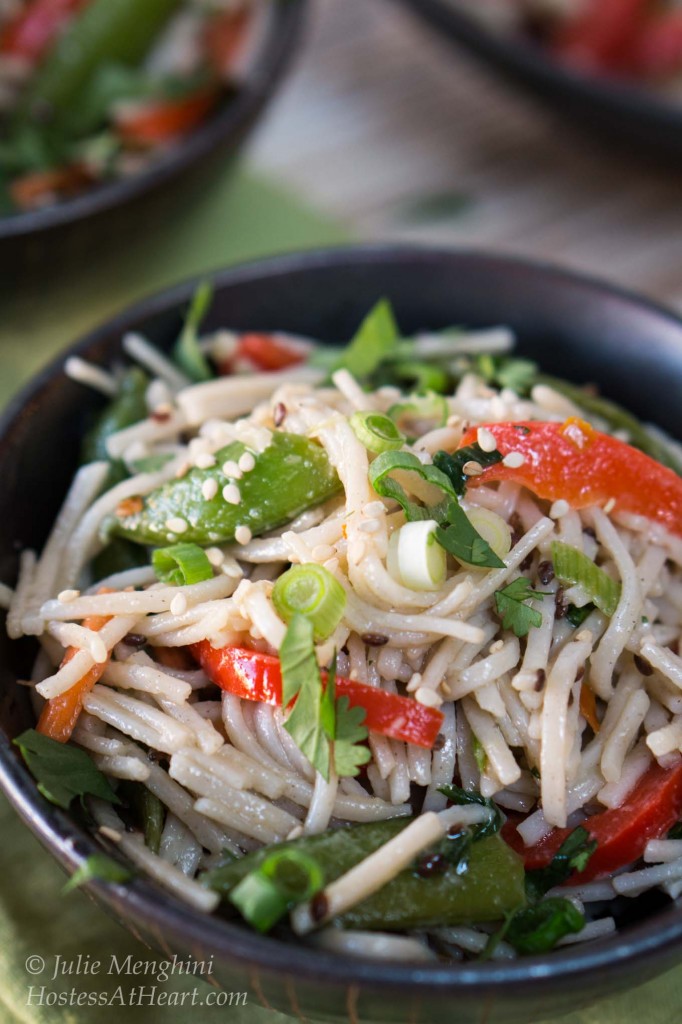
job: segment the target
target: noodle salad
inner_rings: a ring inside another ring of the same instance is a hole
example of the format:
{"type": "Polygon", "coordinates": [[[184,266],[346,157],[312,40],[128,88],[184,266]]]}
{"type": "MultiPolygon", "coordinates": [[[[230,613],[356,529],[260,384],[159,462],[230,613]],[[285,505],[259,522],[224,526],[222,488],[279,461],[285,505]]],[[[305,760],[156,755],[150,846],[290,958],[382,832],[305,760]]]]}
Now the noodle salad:
{"type": "Polygon", "coordinates": [[[408,960],[511,958],[614,932],[614,902],[658,886],[673,900],[682,895],[682,483],[679,446],[593,391],[545,375],[531,361],[511,355],[514,338],[506,327],[401,335],[389,302],[378,301],[344,350],[283,334],[200,332],[212,289],[199,287],[170,356],[133,332],[122,339],[128,362],[106,370],[72,356],[64,367],[69,377],[104,394],[105,406],[82,443],[82,459],[42,553],[23,550],[16,588],[1,587],[10,638],[35,637],[40,647],[29,686],[38,724],[14,740],[45,797],[66,809],[80,797],[105,850],[82,863],[70,886],[95,878],[122,884],[138,869],[197,909],[240,918],[254,929],[353,955],[408,960]]]}

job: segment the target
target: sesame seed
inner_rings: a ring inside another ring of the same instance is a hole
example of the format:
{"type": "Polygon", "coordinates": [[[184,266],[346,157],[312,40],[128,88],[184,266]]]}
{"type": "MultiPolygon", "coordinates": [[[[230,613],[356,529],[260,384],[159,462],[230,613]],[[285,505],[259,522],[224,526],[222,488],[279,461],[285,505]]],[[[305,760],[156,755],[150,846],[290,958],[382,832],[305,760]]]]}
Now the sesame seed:
{"type": "Polygon", "coordinates": [[[247,473],[251,471],[255,468],[255,459],[252,453],[248,452],[244,452],[240,457],[238,465],[242,473],[247,473]]]}
{"type": "Polygon", "coordinates": [[[211,547],[206,549],[205,553],[209,561],[214,567],[218,567],[222,565],[224,558],[222,550],[216,547],[211,547]]]}
{"type": "Polygon", "coordinates": [[[484,452],[491,453],[497,449],[497,442],[495,437],[490,430],[484,427],[479,427],[477,431],[477,441],[479,446],[484,452]]]}
{"type": "Polygon", "coordinates": [[[248,544],[252,538],[252,534],[250,528],[245,525],[239,525],[235,530],[235,539],[239,545],[243,545],[248,544]]]}
{"type": "Polygon", "coordinates": [[[550,508],[549,515],[552,519],[558,519],[566,515],[570,508],[568,502],[563,499],[559,499],[554,502],[550,508]]]}
{"type": "Polygon", "coordinates": [[[489,653],[492,654],[496,653],[502,650],[504,646],[504,641],[500,639],[491,644],[489,649],[489,653]]]}
{"type": "Polygon", "coordinates": [[[429,707],[439,707],[442,703],[442,699],[431,687],[420,687],[416,692],[415,696],[417,701],[423,705],[429,707]]]}
{"type": "Polygon", "coordinates": [[[509,452],[502,460],[504,466],[515,469],[523,466],[525,462],[525,458],[523,454],[519,452],[509,452]]]}
{"type": "Polygon", "coordinates": [[[170,604],[170,610],[172,615],[183,615],[187,610],[187,598],[182,594],[176,594],[173,598],[170,604]]]}
{"type": "Polygon", "coordinates": [[[218,494],[218,484],[216,480],[211,477],[203,482],[201,489],[204,499],[208,501],[212,500],[218,494]]]}
{"type": "Polygon", "coordinates": [[[462,468],[465,475],[470,476],[477,476],[482,474],[483,470],[482,466],[477,461],[470,460],[465,463],[462,468]]]}
{"type": "Polygon", "coordinates": [[[227,460],[222,467],[222,473],[227,477],[235,479],[241,478],[242,473],[237,463],[233,460],[227,460]]]}
{"type": "Polygon", "coordinates": [[[227,503],[234,505],[238,505],[241,500],[241,494],[239,489],[234,483],[230,483],[222,489],[222,496],[227,503]]]}
{"type": "Polygon", "coordinates": [[[191,470],[192,466],[190,462],[183,462],[176,471],[175,475],[176,479],[180,479],[187,475],[187,473],[191,470]]]}
{"type": "Polygon", "coordinates": [[[616,505],[616,501],[614,498],[610,498],[606,503],[603,508],[604,512],[608,515],[612,512],[616,505]]]}
{"type": "Polygon", "coordinates": [[[166,529],[173,533],[180,534],[186,532],[188,528],[188,524],[186,520],[180,517],[171,517],[165,522],[166,529]]]}
{"type": "Polygon", "coordinates": [[[67,589],[62,591],[58,595],[58,601],[61,603],[68,603],[74,600],[80,596],[80,591],[76,589],[67,589]]]}
{"type": "Polygon", "coordinates": [[[200,452],[195,458],[195,464],[197,468],[203,469],[207,469],[211,468],[217,463],[214,455],[208,452],[200,452]]]}

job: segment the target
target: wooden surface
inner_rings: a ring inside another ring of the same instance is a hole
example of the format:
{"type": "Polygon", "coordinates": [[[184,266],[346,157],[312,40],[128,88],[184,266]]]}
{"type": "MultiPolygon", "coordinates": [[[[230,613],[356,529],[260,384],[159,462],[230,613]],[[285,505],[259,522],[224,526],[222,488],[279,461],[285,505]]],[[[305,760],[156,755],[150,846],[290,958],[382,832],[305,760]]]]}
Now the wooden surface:
{"type": "Polygon", "coordinates": [[[354,236],[369,240],[402,239],[490,248],[541,257],[595,273],[682,307],[682,171],[648,164],[640,156],[602,146],[564,124],[559,117],[497,79],[490,71],[447,43],[390,0],[317,0],[299,63],[251,145],[251,163],[282,181],[323,211],[343,220],[354,236]],[[424,206],[440,208],[440,216],[426,216],[424,206]]]}

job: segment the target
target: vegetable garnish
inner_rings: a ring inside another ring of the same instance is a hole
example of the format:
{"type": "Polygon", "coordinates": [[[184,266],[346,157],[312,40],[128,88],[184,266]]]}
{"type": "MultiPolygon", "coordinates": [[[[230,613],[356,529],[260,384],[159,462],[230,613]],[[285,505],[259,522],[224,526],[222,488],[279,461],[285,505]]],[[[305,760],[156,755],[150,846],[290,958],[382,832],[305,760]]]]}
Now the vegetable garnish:
{"type": "Polygon", "coordinates": [[[453,783],[444,785],[438,788],[439,792],[446,796],[452,804],[463,805],[477,804],[490,810],[490,816],[486,821],[471,827],[471,832],[474,839],[479,840],[495,834],[500,831],[504,822],[503,816],[499,808],[492,799],[483,797],[480,793],[473,790],[466,790],[453,783]]]}
{"type": "Polygon", "coordinates": [[[491,568],[503,568],[504,564],[487,543],[476,531],[458,502],[457,496],[449,477],[434,465],[423,465],[417,456],[409,452],[386,452],[376,458],[369,467],[369,479],[376,493],[383,497],[394,499],[401,505],[408,521],[435,520],[437,524],[435,535],[438,542],[443,548],[461,561],[480,567],[491,568]],[[410,500],[401,484],[390,475],[396,471],[411,471],[444,492],[444,499],[438,504],[428,507],[410,500]]]}
{"type": "Polygon", "coordinates": [[[278,577],[273,588],[271,598],[276,611],[286,623],[290,623],[296,613],[304,614],[313,625],[314,637],[317,642],[327,639],[334,631],[342,618],[346,603],[346,595],[342,586],[328,570],[316,563],[307,563],[303,565],[295,565],[278,577]]]}
{"type": "Polygon", "coordinates": [[[400,339],[400,334],[390,302],[382,298],[368,313],[340,358],[336,360],[335,368],[344,368],[357,378],[366,378],[375,371],[390,352],[395,349],[400,339]]]}
{"type": "Polygon", "coordinates": [[[350,419],[350,424],[359,441],[369,450],[377,454],[401,448],[406,440],[394,421],[389,416],[375,412],[355,412],[350,419]]]}
{"type": "Polygon", "coordinates": [[[338,775],[358,775],[359,767],[370,759],[371,754],[365,746],[361,746],[367,738],[367,729],[363,723],[365,715],[361,707],[350,708],[347,696],[336,698],[335,664],[329,674],[324,687],[315,655],[312,623],[304,614],[294,613],[280,648],[283,705],[287,706],[294,702],[293,707],[285,721],[285,727],[314,768],[328,781],[330,776],[330,761],[338,775]]]}
{"type": "Polygon", "coordinates": [[[89,794],[115,804],[120,802],[104,774],[97,769],[87,754],[79,748],[63,744],[41,734],[33,729],[28,729],[13,740],[20,750],[28,768],[38,784],[39,791],[51,802],[64,809],[68,809],[73,799],[89,794]]]}
{"type": "Polygon", "coordinates": [[[526,891],[529,897],[536,900],[542,898],[548,890],[565,882],[573,872],[583,872],[597,847],[597,841],[590,838],[587,830],[581,825],[573,830],[563,842],[547,867],[526,871],[526,891]]]}
{"type": "Polygon", "coordinates": [[[570,900],[562,898],[550,898],[518,911],[513,915],[506,929],[505,940],[519,952],[530,954],[544,953],[554,948],[558,941],[567,935],[580,932],[585,925],[585,917],[570,900]]]}
{"type": "Polygon", "coordinates": [[[173,350],[173,359],[192,381],[199,382],[209,380],[213,375],[209,365],[199,346],[198,333],[202,322],[212,302],[213,296],[213,287],[210,282],[204,281],[197,287],[190,304],[183,327],[173,350]]]}
{"type": "MultiPolygon", "coordinates": [[[[553,501],[564,498],[574,510],[614,501],[616,510],[641,515],[660,524],[676,535],[682,536],[682,478],[647,455],[612,436],[600,433],[581,421],[570,420],[563,423],[530,421],[522,423],[492,423],[484,426],[495,438],[503,461],[487,468],[479,475],[470,478],[469,487],[497,480],[513,480],[524,485],[540,497],[553,501]],[[513,453],[518,456],[518,465],[506,465],[503,458],[513,453]]],[[[467,431],[462,440],[462,445],[472,444],[479,428],[467,431]]]]}
{"type": "Polygon", "coordinates": [[[133,872],[127,867],[102,852],[87,857],[63,887],[61,892],[65,894],[92,880],[99,880],[114,883],[122,883],[128,881],[133,876],[133,872]]]}
{"type": "MultiPolygon", "coordinates": [[[[42,709],[37,725],[37,731],[60,743],[67,743],[75,727],[83,706],[83,698],[101,678],[108,664],[109,655],[103,661],[95,663],[76,683],[63,693],[47,700],[42,709]]],[[[109,616],[87,616],[83,621],[83,627],[98,632],[109,620],[109,616]]],[[[69,646],[62,660],[62,667],[78,654],[79,648],[69,646]]],[[[107,588],[100,588],[99,593],[112,592],[107,588]]]]}
{"type": "Polygon", "coordinates": [[[563,584],[578,585],[585,593],[593,604],[606,615],[612,616],[617,608],[621,590],[620,583],[610,577],[580,550],[561,542],[553,541],[551,547],[555,576],[563,584]]]}
{"type": "Polygon", "coordinates": [[[503,460],[499,451],[485,452],[477,442],[461,448],[454,455],[441,450],[434,454],[433,461],[434,465],[448,477],[457,496],[462,498],[471,479],[472,474],[465,471],[472,463],[476,468],[476,473],[503,460]]]}
{"type": "Polygon", "coordinates": [[[438,526],[435,520],[420,520],[406,523],[392,534],[389,543],[388,564],[389,570],[399,582],[413,590],[424,591],[438,590],[446,579],[447,562],[445,549],[438,543],[436,533],[438,526]]]}
{"type": "Polygon", "coordinates": [[[191,585],[211,579],[213,575],[213,569],[205,551],[195,543],[180,543],[164,548],[155,549],[152,554],[152,565],[159,580],[172,585],[191,585]]]}
{"type": "Polygon", "coordinates": [[[528,578],[520,576],[511,583],[495,593],[495,602],[498,614],[502,617],[503,629],[512,629],[516,636],[520,638],[527,635],[531,627],[538,627],[542,625],[542,616],[540,611],[531,607],[527,602],[540,599],[547,593],[534,591],[528,578]]]}
{"type": "Polygon", "coordinates": [[[398,428],[406,435],[410,443],[426,430],[445,426],[448,414],[448,407],[445,398],[431,390],[426,390],[426,393],[412,395],[407,401],[394,404],[388,410],[388,415],[396,424],[398,428]]]}
{"type": "MultiPolygon", "coordinates": [[[[350,708],[363,708],[366,714],[364,725],[371,731],[423,747],[432,748],[443,722],[443,715],[438,709],[425,706],[414,700],[340,677],[336,681],[336,696],[348,698],[350,708]]],[[[277,706],[282,706],[282,676],[279,658],[239,647],[213,648],[208,640],[191,645],[191,650],[210,679],[222,689],[243,699],[254,700],[277,706]]]]}
{"type": "Polygon", "coordinates": [[[244,877],[229,893],[229,900],[240,912],[243,918],[259,931],[265,933],[295,906],[309,899],[324,886],[324,875],[317,861],[307,854],[293,847],[272,851],[260,865],[244,877]]]}
{"type": "Polygon", "coordinates": [[[122,781],[117,792],[130,811],[134,822],[143,832],[146,846],[154,853],[158,853],[165,821],[166,813],[165,807],[161,800],[146,787],[143,783],[135,781],[122,781]]]}
{"type": "MultiPolygon", "coordinates": [[[[654,762],[620,806],[591,816],[584,823],[584,828],[597,845],[585,868],[576,875],[576,881],[584,882],[607,875],[635,861],[642,856],[649,839],[662,838],[682,815],[682,761],[670,768],[663,768],[654,762]]],[[[520,838],[508,821],[504,831],[505,838],[524,858],[527,871],[547,867],[573,830],[556,828],[533,847],[525,848],[520,838]]]]}

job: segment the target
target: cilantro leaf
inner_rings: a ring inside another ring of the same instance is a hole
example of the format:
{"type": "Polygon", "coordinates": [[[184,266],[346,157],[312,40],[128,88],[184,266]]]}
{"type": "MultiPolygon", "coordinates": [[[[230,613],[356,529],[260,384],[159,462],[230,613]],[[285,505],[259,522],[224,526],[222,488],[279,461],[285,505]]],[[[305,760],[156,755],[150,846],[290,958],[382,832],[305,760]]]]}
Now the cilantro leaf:
{"type": "Polygon", "coordinates": [[[371,753],[364,745],[368,732],[364,724],[365,710],[359,707],[350,708],[348,696],[336,698],[336,656],[333,661],[324,687],[315,655],[312,624],[304,615],[297,613],[292,618],[280,648],[283,689],[283,705],[288,705],[295,697],[295,704],[285,723],[285,727],[306,757],[325,780],[329,779],[331,758],[338,776],[356,776],[360,767],[370,759],[371,753]]]}
{"type": "Polygon", "coordinates": [[[476,372],[484,379],[486,383],[508,388],[522,396],[529,394],[532,385],[537,382],[538,369],[537,364],[527,359],[505,356],[496,356],[489,354],[485,354],[478,357],[474,364],[476,372]]]}
{"type": "Polygon", "coordinates": [[[132,871],[107,855],[102,853],[98,853],[87,857],[63,887],[62,892],[67,893],[94,879],[115,883],[127,882],[132,876],[132,871]]]}
{"type": "Polygon", "coordinates": [[[349,707],[349,699],[346,695],[338,699],[336,705],[336,717],[334,747],[334,758],[336,771],[339,776],[357,776],[360,767],[368,762],[371,758],[371,752],[364,742],[367,738],[368,732],[364,724],[365,710],[360,707],[349,707]]]}
{"type": "Polygon", "coordinates": [[[438,787],[438,791],[447,797],[451,803],[458,805],[476,804],[488,808],[492,813],[488,820],[472,827],[472,833],[475,840],[484,838],[498,833],[504,822],[502,813],[492,799],[484,797],[475,790],[466,790],[453,783],[438,787]]]}
{"type": "Polygon", "coordinates": [[[477,442],[460,449],[453,454],[443,451],[436,452],[433,457],[433,462],[435,466],[448,476],[456,493],[460,497],[464,495],[469,479],[464,472],[464,466],[469,462],[476,462],[484,469],[502,461],[502,454],[496,449],[491,452],[484,451],[477,442]]]}
{"type": "Polygon", "coordinates": [[[345,368],[357,378],[365,378],[375,371],[390,352],[394,350],[400,340],[400,334],[390,302],[384,297],[367,314],[337,364],[337,368],[345,368]]]}
{"type": "Polygon", "coordinates": [[[120,802],[103,773],[99,771],[85,752],[78,747],[62,744],[32,729],[28,729],[12,741],[19,747],[26,764],[37,783],[39,790],[49,801],[67,810],[73,799],[89,794],[115,804],[120,802]]]}
{"type": "Polygon", "coordinates": [[[312,623],[302,614],[296,613],[291,620],[280,649],[283,701],[285,707],[296,697],[295,703],[285,722],[285,728],[314,768],[328,781],[330,760],[330,744],[329,737],[323,726],[323,715],[328,716],[327,704],[323,705],[323,690],[314,647],[312,623]]]}
{"type": "Polygon", "coordinates": [[[530,898],[539,899],[550,889],[566,881],[573,871],[583,871],[597,847],[597,841],[590,839],[588,831],[580,825],[566,838],[547,867],[526,871],[526,892],[530,898]]]}
{"type": "Polygon", "coordinates": [[[517,637],[523,637],[527,635],[531,627],[539,627],[542,623],[542,617],[539,611],[529,606],[526,602],[536,600],[543,596],[547,596],[545,592],[537,592],[532,589],[529,578],[521,576],[505,587],[495,593],[495,601],[498,614],[502,617],[502,624],[504,629],[512,629],[517,637]]]}
{"type": "Polygon", "coordinates": [[[557,942],[566,935],[581,931],[585,924],[585,917],[569,900],[562,898],[551,898],[517,911],[510,920],[506,928],[506,939],[518,952],[531,954],[545,952],[553,949],[557,942]]]}

